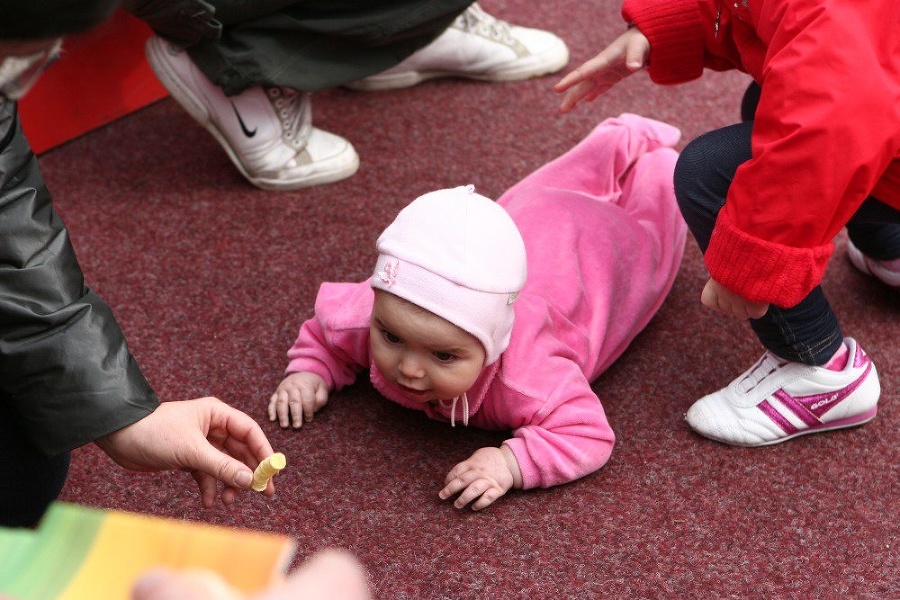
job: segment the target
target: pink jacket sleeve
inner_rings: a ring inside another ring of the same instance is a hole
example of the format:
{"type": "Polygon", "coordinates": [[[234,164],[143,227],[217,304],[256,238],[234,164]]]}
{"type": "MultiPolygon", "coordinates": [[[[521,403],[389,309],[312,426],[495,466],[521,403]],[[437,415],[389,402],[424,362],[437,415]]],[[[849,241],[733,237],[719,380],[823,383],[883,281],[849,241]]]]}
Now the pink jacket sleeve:
{"type": "Polygon", "coordinates": [[[353,383],[358,373],[369,367],[369,324],[373,299],[371,287],[366,283],[324,283],[320,288],[315,307],[316,316],[304,322],[296,340],[288,352],[289,363],[285,373],[312,372],[322,377],[331,389],[340,389],[353,383]]]}
{"type": "Polygon", "coordinates": [[[549,487],[573,481],[598,470],[608,461],[616,440],[599,399],[574,362],[560,357],[554,357],[544,363],[547,376],[553,377],[558,383],[535,411],[522,415],[519,422],[513,424],[512,438],[504,442],[514,454],[522,474],[524,489],[549,487]]]}

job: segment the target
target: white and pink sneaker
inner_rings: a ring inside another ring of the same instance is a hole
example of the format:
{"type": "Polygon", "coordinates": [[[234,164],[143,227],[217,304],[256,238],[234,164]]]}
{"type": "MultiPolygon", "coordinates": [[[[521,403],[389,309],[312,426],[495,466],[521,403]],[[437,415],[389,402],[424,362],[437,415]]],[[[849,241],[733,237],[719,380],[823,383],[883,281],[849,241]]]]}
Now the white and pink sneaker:
{"type": "Polygon", "coordinates": [[[849,350],[848,359],[844,368],[838,371],[788,361],[768,352],[752,367],[721,390],[697,400],[686,413],[686,422],[699,434],[720,442],[741,446],[761,446],[779,443],[801,435],[861,425],[876,417],[880,386],[876,369],[868,356],[851,337],[843,340],[849,350]]]}
{"type": "Polygon", "coordinates": [[[859,271],[868,275],[875,277],[887,285],[893,287],[900,287],[900,259],[885,261],[875,260],[863,254],[852,242],[848,240],[847,249],[847,254],[850,261],[859,271]]]}

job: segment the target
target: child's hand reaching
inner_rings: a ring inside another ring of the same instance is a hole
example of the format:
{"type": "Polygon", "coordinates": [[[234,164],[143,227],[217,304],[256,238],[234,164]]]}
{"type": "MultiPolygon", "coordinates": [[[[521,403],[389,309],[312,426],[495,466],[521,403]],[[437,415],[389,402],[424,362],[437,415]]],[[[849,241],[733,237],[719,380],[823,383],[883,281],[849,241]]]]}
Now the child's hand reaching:
{"type": "Polygon", "coordinates": [[[564,95],[560,105],[560,112],[566,113],[573,109],[580,100],[592,101],[621,81],[644,67],[647,63],[650,51],[649,40],[635,27],[631,27],[596,56],[589,60],[567,75],[553,87],[555,91],[564,95]]]}
{"type": "Polygon", "coordinates": [[[521,474],[515,456],[506,446],[481,448],[474,452],[470,458],[456,465],[445,478],[445,486],[439,493],[440,498],[445,500],[462,491],[454,503],[455,508],[462,508],[474,501],[471,508],[476,511],[487,507],[513,487],[522,488],[521,474]]]}
{"type": "Polygon", "coordinates": [[[322,377],[311,372],[297,372],[289,375],[281,382],[271,397],[268,407],[269,420],[273,422],[277,420],[280,426],[285,428],[291,425],[295,428],[300,428],[304,421],[311,421],[315,412],[324,407],[327,402],[330,390],[322,377]]]}
{"type": "Polygon", "coordinates": [[[757,319],[765,315],[769,308],[769,304],[749,301],[728,289],[714,280],[710,278],[702,291],[701,298],[702,305],[727,315],[737,317],[741,319],[757,319]]]}

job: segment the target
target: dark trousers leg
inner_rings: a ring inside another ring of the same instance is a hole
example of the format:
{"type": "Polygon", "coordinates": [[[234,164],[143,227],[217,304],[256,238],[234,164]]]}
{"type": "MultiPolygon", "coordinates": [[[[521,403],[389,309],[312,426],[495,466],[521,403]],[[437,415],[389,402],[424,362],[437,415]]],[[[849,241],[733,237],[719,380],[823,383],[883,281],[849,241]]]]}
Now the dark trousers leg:
{"type": "MultiPolygon", "coordinates": [[[[719,212],[724,205],[727,193],[738,166],[750,159],[750,136],[753,125],[752,121],[719,129],[701,136],[689,144],[681,154],[675,169],[675,192],[683,215],[701,250],[705,253],[719,212]]],[[[790,308],[783,308],[772,305],[765,317],[750,320],[753,329],[763,345],[774,353],[788,360],[817,365],[823,364],[837,351],[843,339],[836,316],[819,285],[797,305],[790,308]]]]}
{"type": "Polygon", "coordinates": [[[243,0],[209,0],[216,8],[216,15],[224,24],[221,40],[204,40],[188,49],[192,58],[201,70],[228,94],[235,94],[254,86],[283,86],[308,92],[339,86],[386,70],[435,39],[473,0],[294,0],[270,0],[255,2],[243,0]]]}
{"type": "Polygon", "coordinates": [[[28,527],[37,523],[51,502],[57,498],[67,477],[70,458],[69,453],[54,457],[47,457],[36,450],[21,433],[14,416],[9,411],[4,398],[0,397],[0,526],[11,527],[28,527]]]}
{"type": "Polygon", "coordinates": [[[848,236],[855,246],[864,254],[876,260],[892,260],[900,258],[900,212],[882,203],[876,201],[870,206],[865,205],[856,213],[847,226],[848,236]]]}

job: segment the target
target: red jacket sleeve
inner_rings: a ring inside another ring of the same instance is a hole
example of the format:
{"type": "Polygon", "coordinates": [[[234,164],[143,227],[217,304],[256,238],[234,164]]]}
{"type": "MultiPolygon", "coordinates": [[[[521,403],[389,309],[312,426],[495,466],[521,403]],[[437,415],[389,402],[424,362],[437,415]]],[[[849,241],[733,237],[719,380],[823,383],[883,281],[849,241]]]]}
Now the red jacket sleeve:
{"type": "Polygon", "coordinates": [[[833,249],[832,239],[878,185],[892,161],[900,155],[900,69],[895,32],[900,20],[900,7],[890,0],[863,3],[819,0],[769,0],[765,2],[716,3],[709,0],[662,2],[627,0],[622,13],[651,40],[650,72],[655,82],[683,82],[703,66],[717,68],[730,64],[749,73],[763,86],[752,135],[752,158],[738,169],[705,256],[711,277],[747,299],[789,307],[801,301],[820,281],[833,249]],[[693,53],[698,44],[704,46],[702,61],[693,53]],[[676,32],[688,39],[669,39],[676,32]]]}
{"type": "Polygon", "coordinates": [[[833,249],[832,240],[875,187],[900,148],[900,93],[895,36],[899,12],[892,2],[861,3],[812,0],[762,2],[762,13],[746,15],[757,24],[758,34],[768,48],[759,76],[762,92],[751,140],[753,158],[738,169],[705,257],[712,277],[747,299],[789,307],[800,301],[820,282],[833,249]]]}
{"type": "Polygon", "coordinates": [[[659,84],[679,84],[699,78],[706,67],[721,70],[735,68],[736,65],[708,51],[709,42],[715,38],[716,9],[711,1],[699,2],[695,0],[674,0],[663,2],[656,0],[625,0],[622,9],[622,16],[628,24],[636,26],[648,39],[650,46],[648,73],[652,81],[659,84]]]}

